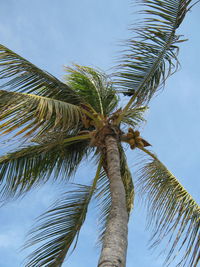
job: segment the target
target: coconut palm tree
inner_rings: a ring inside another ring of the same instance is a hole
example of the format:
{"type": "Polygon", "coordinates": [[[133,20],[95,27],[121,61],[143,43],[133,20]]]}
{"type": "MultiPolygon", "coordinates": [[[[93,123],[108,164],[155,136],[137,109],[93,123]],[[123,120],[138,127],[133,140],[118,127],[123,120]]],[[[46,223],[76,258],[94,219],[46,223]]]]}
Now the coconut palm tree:
{"type": "Polygon", "coordinates": [[[81,228],[85,220],[89,205],[93,200],[99,204],[101,229],[99,240],[103,243],[98,266],[103,267],[113,266],[122,267],[126,265],[128,222],[134,199],[134,186],[124,150],[127,145],[132,149],[139,149],[147,156],[138,172],[138,185],[142,196],[148,205],[148,217],[154,226],[152,246],[159,244],[165,236],[169,237],[171,246],[165,263],[169,263],[175,258],[177,251],[181,251],[183,256],[178,265],[197,266],[199,258],[199,248],[200,210],[199,206],[171,172],[162,163],[152,151],[146,149],[151,145],[139,135],[138,127],[144,120],[144,114],[149,102],[157,91],[163,86],[166,80],[177,68],[178,64],[177,59],[178,43],[184,41],[175,33],[191,6],[191,0],[143,0],[143,8],[147,18],[137,29],[132,29],[134,35],[128,43],[128,49],[123,56],[115,74],[111,77],[98,70],[77,65],[66,68],[67,74],[64,82],[42,70],[4,46],[0,44],[0,78],[6,81],[1,85],[0,96],[0,128],[1,134],[9,138],[16,137],[23,141],[23,146],[0,157],[1,198],[4,202],[12,198],[23,196],[33,188],[49,181],[62,180],[65,185],[75,173],[81,162],[88,158],[93,159],[96,165],[96,172],[89,185],[75,184],[61,196],[50,209],[39,218],[37,227],[32,230],[25,247],[41,244],[27,259],[26,266],[61,266],[70,250],[75,248],[81,228]],[[126,105],[122,107],[118,93],[123,94],[129,98],[126,105]]]}

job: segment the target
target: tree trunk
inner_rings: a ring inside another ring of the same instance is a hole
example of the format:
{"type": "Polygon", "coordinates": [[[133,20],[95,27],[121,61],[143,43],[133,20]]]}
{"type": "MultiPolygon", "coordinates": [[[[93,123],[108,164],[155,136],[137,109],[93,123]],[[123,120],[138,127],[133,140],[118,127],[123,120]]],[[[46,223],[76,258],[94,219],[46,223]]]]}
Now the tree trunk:
{"type": "Polygon", "coordinates": [[[124,186],[121,178],[120,167],[120,158],[117,141],[113,136],[108,136],[105,138],[106,150],[107,163],[108,171],[108,175],[110,183],[110,187],[112,202],[110,213],[106,227],[105,235],[104,236],[102,249],[98,265],[98,267],[125,267],[126,263],[127,242],[128,228],[128,215],[126,205],[126,198],[124,186]]]}

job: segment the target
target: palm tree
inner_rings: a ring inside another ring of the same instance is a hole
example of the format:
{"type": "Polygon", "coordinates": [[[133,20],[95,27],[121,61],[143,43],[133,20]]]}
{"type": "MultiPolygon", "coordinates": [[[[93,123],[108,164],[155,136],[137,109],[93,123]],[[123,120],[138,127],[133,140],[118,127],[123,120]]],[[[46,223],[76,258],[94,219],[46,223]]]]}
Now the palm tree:
{"type": "Polygon", "coordinates": [[[97,164],[95,177],[91,181],[91,185],[83,185],[75,184],[73,188],[64,193],[51,209],[39,218],[38,226],[32,230],[25,247],[37,244],[42,244],[28,257],[26,266],[61,266],[70,248],[74,249],[90,203],[96,200],[100,206],[100,215],[101,227],[100,240],[103,244],[98,266],[102,267],[114,266],[121,267],[126,265],[126,259],[128,222],[134,199],[134,186],[126,158],[124,144],[128,144],[131,149],[139,149],[148,156],[139,170],[139,180],[138,185],[142,196],[148,205],[148,217],[154,226],[152,246],[159,244],[163,237],[169,236],[171,245],[166,261],[168,263],[173,260],[178,250],[184,251],[179,265],[197,266],[199,258],[199,219],[200,209],[197,204],[175,177],[152,152],[145,148],[151,145],[139,135],[138,127],[144,120],[143,116],[149,102],[168,77],[177,69],[177,44],[182,41],[180,36],[175,33],[191,6],[190,1],[180,0],[169,1],[145,0],[144,4],[145,14],[149,17],[137,29],[133,30],[137,35],[129,41],[129,49],[122,58],[114,77],[112,78],[98,70],[77,65],[65,69],[68,73],[65,84],[48,73],[40,69],[4,46],[0,44],[0,78],[6,80],[0,91],[0,129],[2,134],[9,137],[16,136],[24,141],[23,146],[16,150],[0,157],[1,197],[4,202],[11,198],[22,196],[33,188],[50,180],[54,181],[60,179],[66,183],[76,171],[82,161],[89,156],[97,164]],[[122,108],[117,93],[121,93],[129,97],[127,104],[122,108]]]}

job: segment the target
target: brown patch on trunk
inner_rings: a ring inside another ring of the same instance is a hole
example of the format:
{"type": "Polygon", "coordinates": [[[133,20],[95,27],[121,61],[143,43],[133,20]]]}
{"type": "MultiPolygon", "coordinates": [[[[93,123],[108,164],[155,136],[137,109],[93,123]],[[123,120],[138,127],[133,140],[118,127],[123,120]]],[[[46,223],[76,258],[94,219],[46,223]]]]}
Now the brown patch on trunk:
{"type": "Polygon", "coordinates": [[[108,136],[112,136],[116,138],[118,140],[120,140],[120,136],[122,132],[121,131],[118,126],[112,125],[104,125],[100,130],[96,131],[94,131],[94,134],[90,145],[99,147],[100,148],[104,148],[105,146],[105,138],[108,136]]]}

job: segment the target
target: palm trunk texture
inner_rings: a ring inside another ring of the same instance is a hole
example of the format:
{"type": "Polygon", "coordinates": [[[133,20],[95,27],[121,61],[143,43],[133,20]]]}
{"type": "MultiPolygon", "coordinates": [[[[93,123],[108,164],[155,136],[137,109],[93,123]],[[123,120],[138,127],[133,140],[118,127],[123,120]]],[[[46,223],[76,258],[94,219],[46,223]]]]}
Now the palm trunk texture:
{"type": "Polygon", "coordinates": [[[105,139],[107,159],[108,175],[110,182],[110,187],[112,202],[110,214],[108,220],[104,237],[102,249],[98,265],[98,267],[125,267],[126,263],[127,244],[128,226],[128,215],[126,205],[125,189],[121,178],[120,167],[120,158],[117,141],[113,136],[107,136],[105,139]]]}

